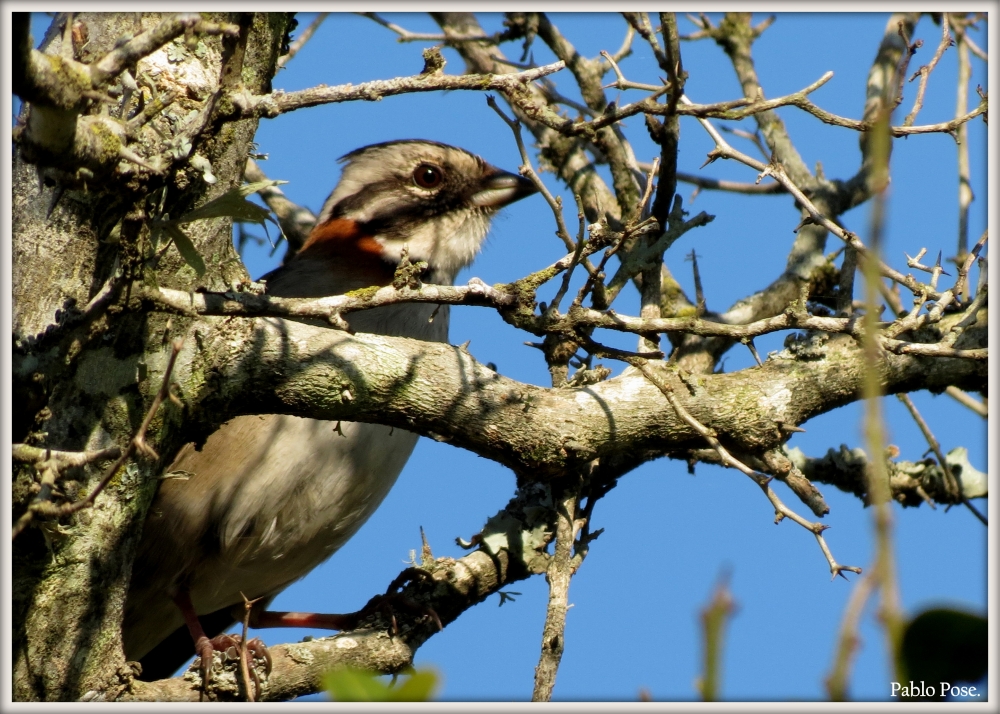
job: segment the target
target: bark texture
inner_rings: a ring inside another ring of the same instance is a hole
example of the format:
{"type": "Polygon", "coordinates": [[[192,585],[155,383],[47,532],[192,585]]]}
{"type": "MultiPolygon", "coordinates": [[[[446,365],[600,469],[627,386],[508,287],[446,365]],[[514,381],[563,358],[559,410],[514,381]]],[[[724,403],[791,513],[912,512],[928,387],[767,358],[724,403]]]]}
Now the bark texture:
{"type": "MultiPolygon", "coordinates": [[[[191,88],[195,76],[200,83],[154,120],[158,133],[144,126],[129,146],[140,155],[165,162],[157,173],[125,161],[74,173],[45,159],[44,146],[34,148],[35,163],[27,163],[24,148],[15,156],[13,198],[14,225],[13,292],[15,439],[69,450],[88,450],[129,443],[161,382],[159,357],[169,350],[169,338],[183,332],[188,319],[122,309],[130,280],[145,279],[188,290],[200,287],[222,288],[246,275],[232,244],[229,218],[193,223],[187,234],[212,269],[199,277],[175,249],[150,245],[149,220],[178,215],[240,183],[257,120],[214,124],[213,106],[225,85],[238,82],[255,92],[267,91],[288,22],[288,16],[227,14],[202,17],[205,22],[230,23],[240,30],[236,36],[191,33],[140,60],[126,71],[132,79],[114,78],[92,90],[120,97],[133,81],[160,94],[191,88]],[[188,162],[192,154],[207,158],[218,181],[210,185],[188,162]],[[153,277],[143,261],[160,252],[153,277]]],[[[28,530],[14,543],[14,698],[20,700],[73,700],[95,690],[110,699],[132,678],[121,651],[119,626],[133,553],[145,509],[155,489],[160,459],[135,459],[117,474],[105,496],[64,523],[51,522],[28,530]]],[[[75,61],[86,64],[112,50],[120,38],[135,37],[164,21],[167,15],[127,13],[83,13],[68,18],[76,31],[90,37],[84,54],[75,53],[75,61]]],[[[152,424],[147,437],[165,460],[178,448],[161,416],[152,424]]],[[[64,474],[59,487],[81,497],[94,486],[96,469],[64,474]]],[[[74,55],[63,43],[64,14],[56,20],[43,48],[46,58],[74,55]]],[[[15,519],[33,494],[31,470],[21,467],[14,481],[15,519]]],[[[78,126],[101,106],[81,104],[65,120],[78,126]]],[[[26,109],[26,120],[47,109],[42,97],[26,109]]],[[[45,134],[33,138],[44,145],[45,134]]]]}

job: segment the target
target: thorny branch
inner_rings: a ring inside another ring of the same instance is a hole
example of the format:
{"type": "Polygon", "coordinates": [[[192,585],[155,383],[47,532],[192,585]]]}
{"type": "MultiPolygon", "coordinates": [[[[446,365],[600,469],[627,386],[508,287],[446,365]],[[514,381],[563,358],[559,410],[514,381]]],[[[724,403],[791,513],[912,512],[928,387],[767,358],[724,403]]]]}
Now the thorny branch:
{"type": "Polygon", "coordinates": [[[671,384],[653,371],[646,360],[641,358],[633,358],[628,360],[631,365],[642,372],[645,377],[660,390],[681,419],[698,432],[718,454],[724,465],[737,469],[752,479],[762,489],[775,510],[777,524],[786,517],[813,533],[829,565],[833,579],[838,576],[845,577],[843,571],[862,573],[861,567],[841,565],[834,558],[822,534],[829,526],[819,523],[811,522],[800,516],[785,505],[770,486],[771,477],[755,471],[732,455],[719,441],[715,432],[696,419],[679,401],[671,384]]]}
{"type": "MultiPolygon", "coordinates": [[[[922,67],[910,78],[911,83],[918,75],[920,79],[917,95],[910,113],[906,117],[903,122],[904,127],[912,126],[922,107],[927,84],[931,74],[944,53],[952,45],[952,41],[949,30],[948,13],[942,13],[942,37],[937,49],[930,62],[922,67]]],[[[968,84],[960,81],[959,86],[964,86],[968,84]]]]}
{"type": "Polygon", "coordinates": [[[772,177],[784,187],[808,213],[811,222],[822,226],[842,240],[849,246],[858,252],[859,256],[867,260],[875,260],[881,275],[905,287],[915,294],[946,306],[956,298],[954,288],[943,293],[936,290],[934,286],[918,282],[910,275],[904,275],[878,259],[873,257],[857,235],[843,228],[823,214],[796,184],[791,179],[780,164],[773,163],[765,164],[752,158],[733,148],[707,120],[700,120],[716,143],[716,148],[709,153],[708,158],[709,163],[719,158],[734,159],[760,171],[758,181],[767,176],[772,177]]]}

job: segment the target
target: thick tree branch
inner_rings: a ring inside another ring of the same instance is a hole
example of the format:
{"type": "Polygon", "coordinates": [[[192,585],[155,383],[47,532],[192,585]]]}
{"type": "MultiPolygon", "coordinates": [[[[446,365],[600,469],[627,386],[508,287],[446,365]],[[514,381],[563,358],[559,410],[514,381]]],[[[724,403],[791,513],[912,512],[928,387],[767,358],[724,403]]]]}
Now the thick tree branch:
{"type": "MultiPolygon", "coordinates": [[[[481,365],[460,348],[405,339],[348,333],[270,318],[234,321],[230,318],[198,324],[178,362],[176,377],[188,409],[188,427],[204,436],[219,423],[239,413],[288,413],[315,418],[385,423],[443,439],[539,479],[600,458],[602,467],[632,461],[640,451],[645,459],[700,445],[700,436],[664,404],[660,392],[639,375],[628,372],[615,379],[578,389],[544,389],[510,380],[481,365]]],[[[854,339],[832,338],[798,360],[793,351],[756,368],[730,374],[701,375],[686,385],[664,368],[664,378],[678,384],[678,397],[699,421],[712,427],[726,445],[754,454],[776,447],[788,436],[776,424],[795,425],[858,398],[864,363],[854,339]]],[[[986,362],[885,353],[879,365],[887,393],[954,386],[978,390],[986,385],[986,362]]],[[[986,340],[985,329],[967,336],[973,346],[986,340]]]]}

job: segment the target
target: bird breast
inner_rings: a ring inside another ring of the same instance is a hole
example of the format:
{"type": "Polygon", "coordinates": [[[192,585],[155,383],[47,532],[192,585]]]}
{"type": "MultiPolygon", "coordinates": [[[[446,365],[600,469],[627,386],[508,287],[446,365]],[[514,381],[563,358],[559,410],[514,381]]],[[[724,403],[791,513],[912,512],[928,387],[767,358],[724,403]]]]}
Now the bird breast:
{"type": "MultiPolygon", "coordinates": [[[[212,611],[232,603],[238,592],[259,596],[276,592],[327,559],[349,539],[382,502],[404,466],[416,442],[416,434],[385,426],[350,422],[334,423],[283,415],[271,415],[260,417],[240,417],[220,434],[231,442],[225,448],[239,466],[226,483],[216,481],[213,520],[218,529],[218,551],[197,566],[192,578],[192,598],[199,610],[212,611]]],[[[178,467],[197,472],[198,464],[180,461],[178,467]]],[[[225,455],[216,447],[216,455],[225,455]]]]}

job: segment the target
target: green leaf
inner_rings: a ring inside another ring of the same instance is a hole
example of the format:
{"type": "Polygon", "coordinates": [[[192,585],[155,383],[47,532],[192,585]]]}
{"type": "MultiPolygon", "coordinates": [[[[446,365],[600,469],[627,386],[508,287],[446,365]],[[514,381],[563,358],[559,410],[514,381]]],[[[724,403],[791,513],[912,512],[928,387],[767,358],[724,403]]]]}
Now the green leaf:
{"type": "Polygon", "coordinates": [[[322,677],[322,686],[330,695],[333,700],[345,702],[385,702],[430,701],[438,685],[440,677],[435,671],[428,669],[412,672],[394,686],[381,680],[377,674],[353,668],[344,668],[331,671],[322,677]]]}
{"type": "Polygon", "coordinates": [[[269,180],[244,185],[231,189],[223,194],[182,216],[173,222],[178,224],[211,218],[227,217],[239,220],[263,224],[267,220],[272,220],[267,209],[245,199],[249,195],[267,187],[283,184],[288,182],[275,180],[269,180]]]}
{"type": "Polygon", "coordinates": [[[333,700],[338,701],[361,702],[361,701],[374,702],[387,701],[388,687],[376,678],[373,673],[351,668],[344,668],[327,673],[322,680],[323,688],[328,692],[333,700]]]}
{"type": "Polygon", "coordinates": [[[194,269],[200,278],[206,271],[206,267],[203,259],[188,236],[176,225],[167,223],[163,225],[163,229],[172,239],[187,264],[194,269]]]}
{"type": "Polygon", "coordinates": [[[404,702],[431,701],[438,687],[440,678],[435,671],[427,669],[412,672],[400,685],[391,689],[388,701],[404,702]]]}

